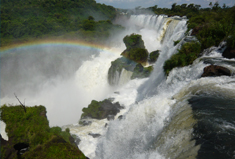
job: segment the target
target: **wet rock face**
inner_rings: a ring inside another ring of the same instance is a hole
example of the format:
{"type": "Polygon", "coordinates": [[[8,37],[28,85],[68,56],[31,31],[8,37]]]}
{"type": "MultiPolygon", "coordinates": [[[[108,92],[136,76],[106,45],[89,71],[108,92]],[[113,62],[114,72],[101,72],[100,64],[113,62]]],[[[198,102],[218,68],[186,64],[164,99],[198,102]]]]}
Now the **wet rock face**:
{"type": "Polygon", "coordinates": [[[141,64],[137,64],[133,72],[133,76],[132,74],[131,79],[140,78],[144,78],[149,77],[153,69],[153,66],[145,67],[144,68],[141,64]]]}
{"type": "Polygon", "coordinates": [[[221,76],[225,75],[226,76],[231,76],[231,71],[228,69],[224,67],[215,65],[211,65],[204,68],[204,70],[203,75],[202,73],[201,77],[208,77],[221,76]]]}
{"type": "Polygon", "coordinates": [[[87,134],[93,137],[93,138],[97,138],[101,136],[100,134],[92,133],[87,134]]]}
{"type": "Polygon", "coordinates": [[[223,57],[231,59],[231,58],[235,58],[235,48],[233,49],[229,47],[228,46],[222,54],[223,57]]]}
{"type": "Polygon", "coordinates": [[[128,71],[133,71],[137,63],[127,58],[123,57],[117,59],[116,60],[111,62],[111,67],[109,68],[108,75],[108,81],[111,86],[117,85],[119,81],[120,76],[123,69],[127,70],[128,71]]]}

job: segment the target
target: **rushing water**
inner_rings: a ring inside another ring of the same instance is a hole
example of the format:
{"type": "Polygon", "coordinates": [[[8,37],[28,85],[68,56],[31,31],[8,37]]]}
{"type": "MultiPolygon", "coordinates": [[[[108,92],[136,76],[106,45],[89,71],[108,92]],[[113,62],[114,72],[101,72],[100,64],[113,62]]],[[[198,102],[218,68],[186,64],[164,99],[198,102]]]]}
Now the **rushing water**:
{"type": "MultiPolygon", "coordinates": [[[[68,79],[53,83],[55,87],[47,86],[52,89],[42,89],[40,94],[50,91],[50,99],[56,99],[63,96],[52,96],[61,91],[67,90],[68,93],[61,93],[67,96],[58,101],[74,99],[78,99],[71,103],[81,103],[85,108],[91,99],[95,99],[100,100],[106,98],[113,98],[115,102],[119,102],[124,108],[112,121],[102,120],[91,120],[91,125],[86,126],[82,126],[74,122],[62,128],[69,127],[71,133],[76,134],[81,140],[78,146],[90,159],[163,159],[168,158],[175,159],[198,158],[203,159],[226,158],[235,158],[235,122],[234,118],[235,108],[235,80],[234,76],[235,72],[235,60],[222,58],[220,47],[215,47],[196,60],[192,65],[186,67],[173,69],[166,78],[163,71],[164,61],[170,58],[184,42],[186,37],[185,33],[187,29],[186,23],[187,19],[177,17],[171,18],[164,16],[142,15],[133,15],[122,24],[127,28],[123,35],[116,36],[119,41],[127,34],[136,33],[141,34],[147,48],[149,52],[156,50],[160,50],[160,55],[157,61],[154,65],[154,70],[149,78],[128,81],[132,73],[123,71],[120,76],[121,84],[115,87],[110,87],[107,82],[107,73],[111,62],[120,56],[117,54],[110,54],[106,52],[101,52],[95,56],[88,56],[73,72],[68,79]],[[233,76],[210,77],[200,78],[204,68],[210,64],[214,64],[223,66],[231,70],[233,76]],[[91,137],[90,133],[102,135],[97,138],[91,137]],[[175,40],[181,40],[181,42],[174,47],[175,40]],[[120,115],[124,116],[121,120],[117,119],[120,115]]],[[[57,111],[56,105],[50,102],[46,103],[39,99],[45,98],[45,96],[39,96],[42,98],[34,98],[36,102],[43,102],[37,104],[45,104],[48,110],[48,118],[56,124],[61,125],[59,120],[60,116],[56,118],[52,115],[57,111]]],[[[66,109],[72,109],[67,114],[82,110],[76,110],[67,105],[66,109]]],[[[120,47],[120,53],[125,49],[122,44],[120,47]]],[[[68,117],[64,114],[58,114],[63,116],[64,120],[68,117]]],[[[63,106],[67,103],[63,103],[60,107],[63,111],[63,106]]],[[[77,121],[81,112],[77,112],[77,121]]],[[[1,98],[1,101],[7,101],[6,98],[1,98]]]]}

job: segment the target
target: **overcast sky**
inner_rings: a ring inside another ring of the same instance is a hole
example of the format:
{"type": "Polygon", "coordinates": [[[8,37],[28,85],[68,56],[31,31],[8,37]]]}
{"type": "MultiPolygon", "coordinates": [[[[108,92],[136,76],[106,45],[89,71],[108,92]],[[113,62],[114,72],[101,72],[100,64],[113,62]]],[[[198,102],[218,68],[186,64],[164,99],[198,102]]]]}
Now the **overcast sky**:
{"type": "Polygon", "coordinates": [[[146,8],[147,7],[158,5],[158,7],[162,8],[166,7],[167,8],[171,8],[171,6],[173,3],[182,4],[186,3],[188,4],[192,3],[201,5],[204,9],[205,8],[209,7],[209,3],[212,2],[214,5],[214,2],[218,1],[221,7],[225,3],[226,5],[231,7],[235,5],[235,0],[96,0],[96,2],[101,3],[103,3],[107,5],[110,5],[116,8],[131,9],[136,7],[139,6],[146,8]]]}

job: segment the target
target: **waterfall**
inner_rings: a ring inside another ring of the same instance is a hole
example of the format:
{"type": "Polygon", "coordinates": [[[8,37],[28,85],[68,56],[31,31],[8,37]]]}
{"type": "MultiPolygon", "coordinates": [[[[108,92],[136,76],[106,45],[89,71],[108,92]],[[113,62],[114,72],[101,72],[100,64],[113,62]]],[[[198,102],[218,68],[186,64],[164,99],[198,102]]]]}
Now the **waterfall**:
{"type": "MultiPolygon", "coordinates": [[[[130,34],[134,32],[134,33],[142,35],[142,37],[145,46],[149,52],[157,50],[161,50],[161,53],[159,59],[160,63],[155,64],[156,71],[160,68],[161,75],[158,76],[162,78],[158,81],[161,81],[163,77],[164,79],[164,74],[161,68],[164,63],[165,60],[169,58],[172,54],[174,54],[179,47],[181,45],[178,45],[174,47],[174,41],[180,40],[183,39],[185,33],[187,29],[186,23],[187,19],[171,17],[168,17],[164,15],[131,15],[129,19],[126,23],[127,30],[124,34],[130,34]]],[[[125,76],[121,77],[121,73],[117,72],[116,72],[112,78],[112,83],[116,84],[116,85],[121,81],[123,77],[126,78],[125,76]]],[[[134,65],[136,64],[132,64],[129,61],[130,65],[134,65]]],[[[147,93],[144,90],[143,93],[147,93]]]]}
{"type": "MultiPolygon", "coordinates": [[[[5,60],[6,67],[1,67],[1,91],[4,90],[4,97],[1,97],[1,103],[13,103],[18,104],[15,99],[10,93],[16,88],[16,92],[21,92],[22,100],[27,96],[26,105],[36,105],[41,104],[46,106],[48,119],[52,125],[64,125],[62,129],[70,128],[70,132],[78,136],[82,140],[78,145],[85,155],[91,159],[173,159],[198,158],[202,159],[227,158],[234,158],[235,124],[235,103],[235,60],[221,57],[221,47],[214,47],[208,50],[190,66],[174,68],[166,78],[163,69],[164,62],[177,52],[181,45],[193,38],[185,36],[187,29],[187,19],[178,17],[168,17],[164,15],[131,15],[128,20],[119,22],[127,28],[123,33],[116,36],[114,40],[117,44],[118,52],[109,51],[91,50],[87,51],[76,48],[58,47],[28,50],[13,50],[5,60]],[[148,51],[160,50],[160,54],[155,64],[152,74],[147,78],[130,80],[132,72],[124,69],[117,73],[113,78],[118,87],[110,87],[107,80],[108,72],[112,61],[120,57],[120,53],[125,49],[122,38],[133,33],[140,34],[148,51]],[[119,102],[123,107],[111,122],[106,119],[101,120],[89,119],[90,125],[83,126],[78,124],[82,108],[87,107],[91,100],[101,100],[109,98],[114,102],[119,102]],[[208,77],[201,78],[204,68],[211,64],[223,66],[232,71],[232,76],[208,77]],[[37,61],[40,69],[29,66],[37,61]],[[58,64],[61,64],[59,72],[55,72],[58,64]],[[89,134],[97,134],[97,139],[89,134]],[[180,41],[175,47],[174,44],[176,40],[180,41]],[[21,55],[16,52],[21,51],[21,55]]],[[[4,129],[4,125],[0,127],[4,129]]]]}
{"type": "Polygon", "coordinates": [[[133,72],[125,70],[127,69],[122,69],[119,82],[118,83],[119,86],[121,86],[125,84],[130,80],[133,73],[133,72]]]}
{"type": "MultiPolygon", "coordinates": [[[[215,111],[222,109],[216,101],[223,103],[227,103],[225,109],[233,107],[235,90],[233,88],[235,83],[234,78],[228,77],[206,78],[199,78],[203,71],[203,68],[208,65],[206,61],[210,60],[212,64],[221,63],[234,72],[234,60],[225,63],[223,58],[218,50],[212,50],[209,55],[206,55],[201,58],[196,60],[193,65],[181,68],[176,68],[172,70],[167,78],[164,75],[162,67],[164,63],[171,55],[175,53],[177,49],[183,42],[186,29],[186,20],[181,20],[176,23],[173,19],[171,22],[166,20],[167,28],[162,39],[161,52],[160,56],[154,66],[154,71],[150,77],[141,83],[139,87],[132,89],[137,89],[138,93],[134,97],[136,101],[128,105],[126,110],[123,114],[123,120],[115,120],[110,122],[106,132],[99,140],[95,158],[100,159],[106,159],[110,158],[115,159],[125,158],[132,159],[137,159],[186,158],[195,158],[198,156],[205,156],[210,157],[205,153],[210,153],[210,155],[216,157],[216,155],[221,156],[226,155],[226,158],[231,158],[234,154],[233,150],[229,147],[225,147],[226,143],[232,144],[226,140],[226,136],[232,138],[233,139],[235,124],[227,117],[222,118],[219,114],[213,119],[204,116],[207,108],[203,107],[199,109],[195,103],[200,100],[202,95],[206,99],[216,98],[213,104],[217,104],[215,111]],[[211,119],[217,124],[206,124],[206,126],[213,125],[211,128],[216,131],[210,134],[210,129],[208,131],[209,134],[204,134],[205,124],[201,123],[202,121],[211,123],[211,119]],[[182,39],[180,43],[174,47],[172,43],[177,39],[182,39]],[[220,142],[213,145],[214,140],[220,142]],[[220,135],[221,130],[225,135],[220,135]],[[213,138],[209,138],[213,135],[213,138]]],[[[118,97],[118,101],[122,102],[122,98],[126,99],[127,93],[113,96],[118,97]]],[[[145,19],[139,20],[140,24],[145,24],[150,21],[145,15],[145,19]]],[[[199,106],[203,104],[207,107],[207,103],[201,102],[199,106]]],[[[134,83],[137,81],[132,81],[130,85],[134,83]]],[[[151,23],[151,27],[156,26],[151,23]]],[[[227,113],[232,110],[228,109],[227,113]]]]}
{"type": "Polygon", "coordinates": [[[214,63],[223,63],[224,66],[234,71],[234,64],[235,60],[225,60],[219,51],[212,51],[209,56],[204,56],[196,60],[192,66],[174,69],[169,75],[166,80],[162,80],[157,86],[154,86],[156,82],[150,80],[156,80],[154,72],[149,80],[144,81],[142,85],[151,84],[156,91],[150,96],[145,98],[137,103],[132,103],[124,116],[123,120],[115,120],[109,123],[106,134],[100,139],[96,153],[96,158],[103,159],[111,158],[115,159],[122,158],[134,159],[138,158],[141,159],[146,158],[150,159],[173,158],[195,158],[199,156],[207,158],[215,158],[218,154],[221,158],[224,154],[228,158],[233,158],[234,145],[226,137],[233,139],[235,125],[232,120],[234,119],[229,112],[234,112],[231,108],[235,106],[234,101],[235,89],[234,91],[235,82],[234,78],[225,76],[213,78],[199,78],[203,71],[203,68],[208,65],[203,61],[214,61],[214,63]],[[220,115],[220,111],[228,113],[228,117],[220,115]],[[206,109],[210,103],[211,112],[206,109]],[[233,148],[226,147],[226,144],[230,144],[233,148]],[[205,133],[206,126],[208,130],[209,135],[205,133]],[[201,104],[196,105],[197,101],[201,104]],[[210,99],[208,102],[204,99],[210,99]],[[213,105],[217,106],[214,109],[213,105]],[[206,155],[207,152],[211,155],[206,155]]]}
{"type": "Polygon", "coordinates": [[[125,81],[126,84],[117,89],[117,93],[110,94],[110,97],[121,104],[125,107],[116,117],[116,118],[120,115],[124,115],[123,120],[116,120],[109,122],[103,119],[99,128],[97,128],[97,121],[92,121],[92,125],[89,126],[89,131],[84,134],[83,127],[71,125],[69,126],[71,133],[75,133],[79,136],[82,136],[81,144],[79,144],[79,148],[90,158],[98,158],[102,159],[111,158],[115,159],[126,158],[146,158],[145,154],[150,158],[163,158],[161,154],[156,151],[151,151],[151,145],[154,145],[154,140],[161,132],[165,123],[165,119],[169,116],[170,106],[176,102],[170,98],[174,93],[168,93],[169,90],[163,89],[161,94],[156,97],[152,95],[145,99],[144,93],[148,94],[151,89],[155,90],[160,83],[164,81],[165,77],[162,67],[166,59],[176,52],[180,45],[174,46],[174,41],[183,39],[185,31],[187,30],[186,24],[187,20],[185,19],[180,19],[169,18],[165,16],[141,15],[134,15],[129,18],[126,34],[134,33],[141,34],[146,47],[149,51],[158,50],[162,51],[157,61],[154,65],[154,71],[149,79],[138,79],[132,80],[126,83],[131,75],[131,73],[125,70],[122,70],[121,74],[116,78],[119,83],[124,83],[120,81],[125,81]],[[88,135],[89,132],[102,134],[101,138],[95,139],[88,135]],[[109,123],[107,128],[104,128],[105,123],[109,123]],[[154,153],[146,154],[146,150],[154,153]],[[136,99],[138,99],[138,103],[136,103],[136,99]],[[90,144],[92,146],[88,148],[90,144]]]}

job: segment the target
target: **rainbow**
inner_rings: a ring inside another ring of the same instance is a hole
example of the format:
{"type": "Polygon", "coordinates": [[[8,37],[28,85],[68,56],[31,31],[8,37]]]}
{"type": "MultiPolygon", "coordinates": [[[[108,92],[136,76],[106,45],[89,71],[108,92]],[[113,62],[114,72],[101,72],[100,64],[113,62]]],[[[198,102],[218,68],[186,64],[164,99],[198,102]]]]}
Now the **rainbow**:
{"type": "Polygon", "coordinates": [[[13,44],[8,46],[2,47],[0,49],[0,54],[4,54],[12,51],[16,49],[22,49],[33,48],[37,46],[41,47],[60,46],[76,47],[85,48],[93,48],[102,51],[106,51],[114,53],[119,53],[120,55],[120,50],[112,48],[113,49],[109,48],[108,47],[103,45],[86,42],[77,40],[39,40],[35,41],[30,41],[23,43],[17,44],[13,44]]]}

